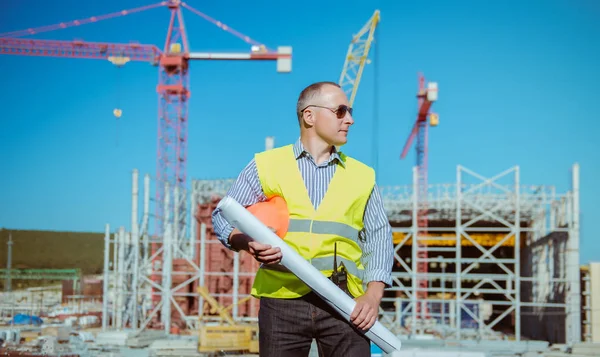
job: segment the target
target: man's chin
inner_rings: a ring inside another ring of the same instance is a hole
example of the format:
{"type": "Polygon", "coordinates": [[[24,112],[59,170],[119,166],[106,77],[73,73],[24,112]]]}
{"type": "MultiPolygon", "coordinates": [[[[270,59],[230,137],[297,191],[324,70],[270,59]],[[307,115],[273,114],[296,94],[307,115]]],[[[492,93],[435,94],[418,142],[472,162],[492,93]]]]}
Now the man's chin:
{"type": "Polygon", "coordinates": [[[337,140],[337,141],[334,145],[338,147],[346,144],[348,140],[346,139],[344,140],[337,140]]]}

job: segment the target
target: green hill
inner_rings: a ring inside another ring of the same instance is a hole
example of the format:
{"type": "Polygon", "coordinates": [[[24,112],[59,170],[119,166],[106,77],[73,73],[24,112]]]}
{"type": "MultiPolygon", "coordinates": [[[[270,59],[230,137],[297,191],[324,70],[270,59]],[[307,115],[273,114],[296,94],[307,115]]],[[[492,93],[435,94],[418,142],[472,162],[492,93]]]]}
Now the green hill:
{"type": "Polygon", "coordinates": [[[13,230],[1,229],[0,234],[0,268],[6,268],[7,258],[7,242],[11,233],[13,242],[12,251],[12,268],[22,268],[59,269],[80,268],[83,274],[99,274],[103,272],[104,249],[104,233],[74,232],[19,230],[13,230]]]}

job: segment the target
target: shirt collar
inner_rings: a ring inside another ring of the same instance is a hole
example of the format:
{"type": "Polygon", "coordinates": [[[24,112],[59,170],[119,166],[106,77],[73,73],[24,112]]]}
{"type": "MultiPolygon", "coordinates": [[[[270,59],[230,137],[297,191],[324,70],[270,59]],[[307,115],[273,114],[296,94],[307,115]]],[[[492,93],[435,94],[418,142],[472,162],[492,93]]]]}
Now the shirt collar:
{"type": "MultiPolygon", "coordinates": [[[[293,146],[293,151],[296,159],[300,158],[303,154],[309,154],[305,149],[300,139],[299,137],[293,146]]],[[[341,151],[338,151],[336,147],[334,145],[333,150],[327,163],[329,163],[335,160],[339,163],[345,168],[345,164],[340,155],[341,151]]]]}

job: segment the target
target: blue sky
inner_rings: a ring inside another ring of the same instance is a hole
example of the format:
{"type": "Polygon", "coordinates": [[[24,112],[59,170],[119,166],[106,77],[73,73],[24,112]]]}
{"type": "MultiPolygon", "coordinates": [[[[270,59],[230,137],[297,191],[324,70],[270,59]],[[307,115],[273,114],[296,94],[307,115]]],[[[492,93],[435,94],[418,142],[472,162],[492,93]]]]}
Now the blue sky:
{"type": "MultiPolygon", "coordinates": [[[[410,184],[414,150],[405,161],[398,158],[414,119],[417,70],[439,83],[439,100],[434,107],[440,115],[440,125],[430,131],[429,183],[455,183],[458,163],[488,178],[518,164],[521,183],[554,185],[561,194],[571,188],[571,165],[576,162],[581,164],[582,263],[600,259],[600,243],[594,223],[600,221],[598,206],[600,167],[596,94],[600,76],[599,19],[600,3],[592,0],[465,1],[323,1],[289,2],[207,1],[189,0],[190,5],[271,47],[293,45],[293,74],[277,74],[273,62],[192,62],[189,131],[188,177],[197,178],[233,177],[264,145],[264,136],[274,135],[278,146],[294,141],[298,135],[294,110],[298,92],[309,83],[320,80],[338,81],[350,37],[365,23],[377,7],[383,18],[378,28],[378,55],[365,71],[355,104],[355,123],[346,152],[372,165],[373,107],[376,102],[379,109],[378,181],[381,186],[410,184]],[[375,84],[380,92],[375,101],[375,84]],[[375,81],[376,65],[380,75],[375,81]]],[[[105,223],[129,226],[131,169],[155,175],[158,70],[145,63],[130,63],[118,70],[107,61],[76,59],[0,56],[3,71],[0,98],[3,107],[1,126],[0,226],[7,228],[88,231],[102,231],[105,223]],[[118,104],[124,112],[118,123],[111,112],[118,104]]],[[[152,3],[144,0],[88,2],[65,0],[57,7],[55,2],[25,0],[0,4],[0,33],[84,18],[152,3]]],[[[45,39],[128,42],[163,45],[169,18],[168,10],[159,7],[139,14],[28,37],[45,39]]],[[[183,9],[192,51],[247,51],[248,44],[183,9]]]]}

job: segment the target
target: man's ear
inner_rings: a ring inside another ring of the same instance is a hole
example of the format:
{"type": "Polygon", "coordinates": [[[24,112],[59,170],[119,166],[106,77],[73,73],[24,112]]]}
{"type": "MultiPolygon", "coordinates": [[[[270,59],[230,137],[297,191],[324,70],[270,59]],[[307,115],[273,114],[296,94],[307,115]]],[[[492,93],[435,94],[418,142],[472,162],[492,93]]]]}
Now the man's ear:
{"type": "Polygon", "coordinates": [[[303,112],[303,123],[305,127],[311,127],[315,125],[315,121],[316,119],[315,114],[316,114],[312,109],[308,108],[303,112]]]}

